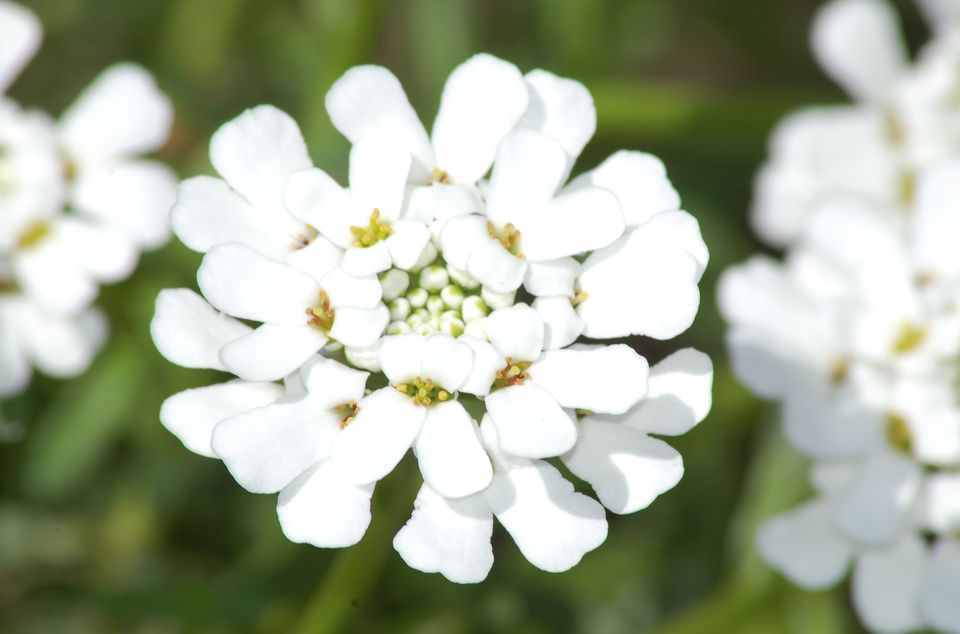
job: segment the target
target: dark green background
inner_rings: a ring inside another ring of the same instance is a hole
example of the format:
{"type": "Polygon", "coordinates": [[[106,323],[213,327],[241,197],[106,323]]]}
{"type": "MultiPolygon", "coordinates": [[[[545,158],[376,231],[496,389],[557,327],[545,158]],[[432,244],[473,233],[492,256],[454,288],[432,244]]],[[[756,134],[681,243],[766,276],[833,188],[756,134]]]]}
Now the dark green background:
{"type": "MultiPolygon", "coordinates": [[[[389,545],[393,535],[409,514],[419,477],[409,460],[376,490],[373,526],[359,547],[329,552],[287,542],[277,526],[273,497],[243,492],[218,462],[191,454],[157,422],[160,401],[177,390],[217,381],[216,375],[176,368],[157,355],[146,330],[159,289],[193,285],[199,257],[176,243],[146,256],[133,279],[102,291],[114,337],[88,374],[70,383],[37,378],[28,394],[4,405],[5,417],[27,423],[1,429],[12,441],[0,445],[0,632],[135,632],[487,632],[824,633],[857,631],[844,589],[815,595],[795,590],[758,562],[751,536],[759,520],[789,506],[807,492],[804,463],[783,445],[773,414],[736,385],[725,358],[713,289],[720,270],[759,249],[745,225],[753,173],[764,155],[767,135],[780,115],[800,105],[845,99],[818,71],[807,49],[807,30],[816,0],[544,0],[529,2],[502,0],[283,0],[37,0],[29,3],[46,24],[43,50],[12,89],[14,97],[57,113],[107,64],[130,59],[151,68],[178,110],[173,137],[162,155],[183,177],[210,172],[206,143],[217,126],[253,104],[274,103],[300,121],[317,165],[343,177],[349,145],[331,128],[322,97],[334,79],[356,63],[384,63],[398,75],[425,121],[432,120],[446,74],[472,53],[487,50],[528,70],[537,66],[584,81],[596,99],[599,130],[576,169],[590,168],[619,147],[646,150],[662,157],[687,209],[698,217],[713,257],[704,280],[702,311],[693,329],[672,343],[638,342],[651,360],[689,344],[709,352],[717,365],[714,412],[701,426],[673,443],[684,455],[687,471],[683,481],[644,512],[611,519],[609,540],[571,572],[554,576],[529,566],[503,530],[495,531],[495,567],[486,583],[464,587],[407,568],[389,545]]],[[[925,36],[914,7],[899,4],[914,44],[925,36]]]]}

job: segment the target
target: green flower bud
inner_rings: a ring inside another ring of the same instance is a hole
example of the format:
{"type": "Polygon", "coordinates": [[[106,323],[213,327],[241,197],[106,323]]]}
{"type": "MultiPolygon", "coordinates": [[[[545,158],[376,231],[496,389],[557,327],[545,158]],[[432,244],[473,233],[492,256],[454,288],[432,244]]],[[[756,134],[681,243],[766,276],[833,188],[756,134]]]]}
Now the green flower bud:
{"type": "Polygon", "coordinates": [[[449,284],[449,276],[445,268],[439,264],[434,264],[425,268],[420,272],[419,279],[419,285],[426,290],[434,292],[440,290],[449,284]]]}
{"type": "Polygon", "coordinates": [[[485,287],[481,288],[481,296],[489,307],[495,310],[501,308],[505,308],[513,305],[514,303],[516,293],[513,291],[506,293],[497,293],[492,291],[485,287]]]}
{"type": "Polygon", "coordinates": [[[465,333],[465,326],[466,326],[462,320],[455,318],[443,320],[441,324],[440,331],[450,335],[454,337],[458,337],[465,333]]]}
{"type": "Polygon", "coordinates": [[[409,292],[408,292],[406,296],[411,306],[415,308],[420,308],[425,305],[429,296],[428,292],[422,288],[416,288],[409,292]]]}
{"type": "Polygon", "coordinates": [[[432,314],[438,314],[444,311],[446,307],[444,302],[439,295],[431,295],[428,299],[426,305],[426,309],[432,314]]]}
{"type": "Polygon", "coordinates": [[[411,314],[411,306],[409,301],[403,297],[398,297],[389,303],[388,307],[390,312],[390,316],[392,320],[404,320],[411,314]]]}
{"type": "Polygon", "coordinates": [[[395,335],[410,333],[412,330],[411,326],[406,321],[393,321],[386,327],[386,335],[395,335]]]}
{"type": "Polygon", "coordinates": [[[467,296],[463,302],[461,308],[462,320],[468,323],[474,320],[482,318],[489,314],[489,308],[484,300],[479,296],[467,296]]]}
{"type": "Polygon", "coordinates": [[[446,268],[451,280],[460,286],[461,288],[471,290],[479,287],[481,284],[466,272],[451,265],[447,264],[446,268]]]}
{"type": "Polygon", "coordinates": [[[459,286],[452,285],[448,285],[441,290],[440,295],[446,307],[453,309],[459,309],[464,301],[465,295],[459,286]]]}
{"type": "Polygon", "coordinates": [[[486,339],[485,325],[487,320],[486,316],[466,323],[464,331],[464,334],[470,336],[480,339],[486,339]]]}

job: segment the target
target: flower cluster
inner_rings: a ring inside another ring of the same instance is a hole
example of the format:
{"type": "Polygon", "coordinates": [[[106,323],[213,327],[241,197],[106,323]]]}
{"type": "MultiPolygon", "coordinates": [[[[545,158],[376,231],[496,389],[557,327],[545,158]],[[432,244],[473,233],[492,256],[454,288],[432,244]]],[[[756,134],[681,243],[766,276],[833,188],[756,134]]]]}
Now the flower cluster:
{"type": "Polygon", "coordinates": [[[935,38],[912,67],[907,65],[891,8],[881,0],[835,0],[821,9],[813,29],[814,50],[829,73],[859,101],[856,105],[810,109],[789,117],[774,136],[773,157],[760,173],[755,217],[759,233],[773,243],[790,246],[783,263],[761,255],[724,273],[720,286],[721,310],[731,326],[727,339],[733,365],[740,379],[759,396],[780,401],[787,439],[813,462],[811,477],[814,499],[768,522],[759,531],[758,547],[765,559],[801,587],[817,589],[838,584],[852,566],[852,601],[865,626],[877,632],[907,632],[924,628],[960,633],[960,326],[960,216],[957,205],[960,200],[960,52],[957,26],[946,17],[953,4],[929,3],[943,11],[935,38]]]}
{"type": "Polygon", "coordinates": [[[534,565],[549,571],[567,570],[606,538],[605,508],[624,514],[644,508],[679,481],[683,470],[680,454],[654,435],[681,435],[702,420],[710,409],[712,368],[707,356],[686,348],[652,366],[626,344],[576,343],[580,338],[674,337],[689,327],[699,306],[698,283],[708,259],[697,222],[684,211],[659,159],[624,150],[570,181],[574,162],[595,130],[595,109],[583,85],[539,70],[523,75],[511,64],[482,53],[461,64],[447,80],[431,135],[426,132],[395,76],[380,66],[353,67],[331,87],[325,103],[334,126],[352,143],[346,187],[313,165],[296,122],[272,106],[253,107],[219,129],[212,138],[209,157],[220,178],[202,176],[183,181],[172,214],[173,230],[186,245],[204,255],[198,274],[199,290],[169,289],[159,295],[151,333],[161,353],[179,366],[224,370],[237,378],[173,395],[162,407],[161,420],[191,451],[222,460],[242,487],[257,493],[279,493],[278,516],[286,537],[325,548],[356,544],[368,527],[373,489],[412,449],[424,480],[412,516],[393,542],[408,565],[461,582],[480,582],[492,567],[491,535],[495,516],[534,565]],[[602,503],[575,491],[553,460],[591,485],[602,503]]]}
{"type": "Polygon", "coordinates": [[[169,238],[168,212],[175,198],[176,177],[165,165],[137,157],[160,148],[168,138],[173,109],[145,70],[126,63],[106,69],[56,121],[38,110],[23,108],[4,93],[39,46],[42,28],[34,15],[20,6],[0,0],[0,397],[17,394],[28,386],[32,365],[52,376],[69,378],[85,370],[105,338],[107,325],[101,313],[92,306],[100,284],[121,281],[133,272],[141,250],[160,246],[169,238]]]}

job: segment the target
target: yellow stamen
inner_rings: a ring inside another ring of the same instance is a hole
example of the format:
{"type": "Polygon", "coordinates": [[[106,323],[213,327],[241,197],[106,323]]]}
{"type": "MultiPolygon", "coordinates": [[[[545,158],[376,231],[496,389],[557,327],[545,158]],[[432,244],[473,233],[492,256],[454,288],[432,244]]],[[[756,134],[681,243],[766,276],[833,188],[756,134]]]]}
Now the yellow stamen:
{"type": "Polygon", "coordinates": [[[392,234],[392,224],[388,221],[380,221],[380,210],[375,208],[371,214],[368,226],[364,227],[354,226],[349,227],[354,239],[353,246],[360,248],[365,248],[373,245],[382,240],[384,240],[392,234]]]}
{"type": "Polygon", "coordinates": [[[508,223],[498,230],[492,221],[487,221],[487,228],[489,236],[499,241],[506,250],[516,257],[522,259],[524,258],[520,248],[521,234],[512,223],[508,223]]]}
{"type": "Polygon", "coordinates": [[[23,249],[29,249],[34,247],[50,234],[51,230],[50,225],[43,221],[38,221],[29,227],[21,236],[18,242],[18,248],[23,249]]]}
{"type": "Polygon", "coordinates": [[[328,295],[325,291],[320,291],[318,304],[316,306],[307,308],[306,312],[308,316],[307,324],[319,328],[326,333],[329,333],[332,328],[335,316],[335,312],[330,303],[330,299],[328,295]]]}
{"type": "Polygon", "coordinates": [[[901,327],[892,345],[892,351],[896,354],[904,354],[914,350],[922,344],[926,338],[927,330],[909,322],[904,322],[901,327]]]}

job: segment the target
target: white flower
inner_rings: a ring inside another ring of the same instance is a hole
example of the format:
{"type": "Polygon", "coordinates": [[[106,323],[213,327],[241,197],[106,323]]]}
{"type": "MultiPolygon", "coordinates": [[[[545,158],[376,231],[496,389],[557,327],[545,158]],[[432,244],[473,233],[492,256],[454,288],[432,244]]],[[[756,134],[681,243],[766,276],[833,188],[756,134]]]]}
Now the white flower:
{"type": "Polygon", "coordinates": [[[39,22],[26,9],[0,1],[0,300],[4,305],[4,350],[0,355],[5,382],[3,395],[23,390],[30,376],[26,358],[42,370],[59,378],[82,373],[105,338],[105,321],[91,306],[100,285],[128,278],[136,265],[141,250],[160,247],[169,237],[168,211],[173,201],[176,178],[167,166],[137,156],[158,150],[166,141],[172,122],[172,107],[148,73],[135,65],[121,64],[108,68],[87,88],[56,123],[44,113],[22,108],[2,94],[38,47],[41,34],[39,22]],[[53,334],[38,348],[36,328],[45,323],[53,334]]]}
{"type": "Polygon", "coordinates": [[[607,528],[602,505],[575,491],[546,459],[560,460],[594,487],[603,502],[618,514],[640,510],[677,483],[683,471],[679,454],[649,434],[680,434],[699,422],[709,409],[712,369],[706,357],[688,349],[660,363],[648,382],[648,362],[627,345],[574,345],[581,334],[600,338],[642,333],[667,339],[687,328],[700,302],[697,285],[708,257],[695,220],[679,208],[679,199],[657,158],[624,151],[560,189],[596,126],[592,98],[581,84],[537,70],[524,77],[512,64],[479,54],[457,68],[447,82],[432,136],[428,137],[394,76],[380,67],[355,67],[334,84],[326,100],[331,119],[352,143],[347,188],[311,165],[300,132],[290,117],[269,106],[256,107],[220,128],[211,144],[211,161],[224,180],[198,176],[182,183],[173,228],[188,246],[205,254],[197,276],[203,297],[185,289],[161,293],[151,331],[161,353],[179,365],[227,370],[241,379],[169,397],[160,415],[164,424],[195,452],[221,458],[239,483],[252,492],[280,492],[278,511],[284,532],[292,540],[330,547],[354,544],[369,524],[372,489],[413,449],[424,481],[413,518],[394,543],[409,565],[462,582],[480,582],[492,566],[492,517],[497,516],[531,562],[548,571],[564,571],[604,540],[607,528]]]}

